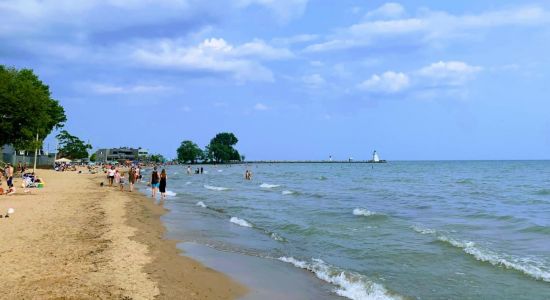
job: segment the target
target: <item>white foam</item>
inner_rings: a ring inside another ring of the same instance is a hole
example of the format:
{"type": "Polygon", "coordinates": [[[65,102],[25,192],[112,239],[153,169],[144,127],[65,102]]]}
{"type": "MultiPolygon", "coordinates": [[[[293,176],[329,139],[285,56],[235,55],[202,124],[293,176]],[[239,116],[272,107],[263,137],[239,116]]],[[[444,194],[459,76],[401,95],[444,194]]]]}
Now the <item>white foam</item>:
{"type": "Polygon", "coordinates": [[[295,194],[295,192],[288,190],[284,190],[283,192],[282,190],[282,195],[290,195],[295,194]]]}
{"type": "Polygon", "coordinates": [[[491,250],[478,247],[473,241],[462,241],[454,239],[437,232],[436,230],[432,229],[413,226],[413,230],[422,234],[431,235],[435,235],[438,240],[446,243],[454,247],[462,249],[466,253],[473,256],[476,259],[480,261],[487,262],[495,266],[504,267],[508,269],[513,269],[521,272],[536,279],[550,282],[550,267],[546,266],[541,262],[532,258],[519,258],[508,255],[497,253],[491,250]]]}
{"type": "Polygon", "coordinates": [[[218,170],[218,172],[223,172],[223,170],[218,170]]]}
{"type": "Polygon", "coordinates": [[[235,217],[231,217],[230,220],[230,222],[240,226],[247,227],[253,227],[250,223],[243,219],[242,219],[235,217]]]}
{"type": "Polygon", "coordinates": [[[225,191],[229,190],[229,188],[213,186],[208,185],[204,185],[204,188],[211,190],[220,191],[225,191]]]}
{"type": "Polygon", "coordinates": [[[279,187],[280,185],[273,184],[263,183],[259,186],[262,188],[269,188],[267,189],[279,187]]]}
{"type": "Polygon", "coordinates": [[[425,228],[418,226],[414,225],[413,227],[412,225],[412,229],[417,232],[423,234],[429,235],[430,234],[434,234],[437,232],[434,230],[429,228],[425,228]]]}
{"type": "Polygon", "coordinates": [[[360,208],[356,208],[353,210],[353,214],[357,216],[369,216],[380,215],[384,215],[382,214],[377,212],[373,212],[366,209],[360,208]]]}
{"type": "Polygon", "coordinates": [[[189,185],[192,183],[189,181],[188,181],[184,184],[189,185]]]}
{"type": "Polygon", "coordinates": [[[170,196],[172,197],[177,195],[178,194],[172,191],[169,191],[169,190],[165,192],[166,196],[170,196]]]}
{"type": "Polygon", "coordinates": [[[270,237],[274,240],[282,242],[286,241],[285,239],[276,233],[274,233],[274,232],[270,234],[270,237]]]}
{"type": "Polygon", "coordinates": [[[487,262],[493,265],[516,270],[521,272],[538,280],[542,280],[550,283],[550,268],[535,259],[529,258],[519,258],[507,255],[500,254],[490,250],[477,247],[475,243],[471,241],[459,241],[440,234],[437,238],[440,241],[444,242],[461,249],[466,253],[471,255],[480,261],[487,262]]]}
{"type": "Polygon", "coordinates": [[[279,260],[293,265],[296,267],[308,270],[316,275],[320,279],[332,284],[337,287],[332,291],[341,296],[356,300],[372,300],[403,299],[397,295],[390,295],[386,289],[381,285],[371,281],[363,275],[356,273],[342,270],[327,264],[323,261],[319,259],[314,259],[310,262],[306,262],[298,260],[292,257],[280,257],[279,260]]]}
{"type": "Polygon", "coordinates": [[[207,208],[207,206],[204,202],[200,201],[196,203],[196,205],[202,207],[203,208],[207,208]]]}

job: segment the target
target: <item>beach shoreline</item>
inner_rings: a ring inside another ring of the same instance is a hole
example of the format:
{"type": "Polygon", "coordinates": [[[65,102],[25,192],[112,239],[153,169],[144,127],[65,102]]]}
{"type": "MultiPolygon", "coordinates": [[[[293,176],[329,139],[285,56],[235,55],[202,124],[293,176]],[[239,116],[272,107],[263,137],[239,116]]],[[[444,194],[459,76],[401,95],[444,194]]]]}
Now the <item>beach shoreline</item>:
{"type": "MultiPolygon", "coordinates": [[[[100,187],[100,182],[105,181],[102,174],[91,175],[72,172],[56,172],[49,170],[38,170],[39,175],[46,181],[45,189],[32,189],[27,194],[21,188],[14,196],[0,196],[0,212],[4,214],[8,208],[14,208],[15,212],[11,217],[0,219],[0,228],[3,238],[0,244],[0,284],[1,298],[69,298],[90,299],[94,298],[151,299],[172,299],[176,296],[188,299],[234,299],[245,294],[247,289],[227,276],[182,255],[176,247],[176,242],[164,238],[166,230],[160,219],[166,210],[138,192],[120,192],[118,188],[100,187]]],[[[20,179],[14,183],[19,187],[20,179]]]]}

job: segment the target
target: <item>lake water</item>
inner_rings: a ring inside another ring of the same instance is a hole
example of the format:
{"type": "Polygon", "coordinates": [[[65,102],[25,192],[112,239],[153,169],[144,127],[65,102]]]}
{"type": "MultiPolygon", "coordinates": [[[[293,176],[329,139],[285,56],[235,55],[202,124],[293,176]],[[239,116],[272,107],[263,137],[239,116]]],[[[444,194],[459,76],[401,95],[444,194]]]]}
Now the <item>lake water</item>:
{"type": "MultiPolygon", "coordinates": [[[[328,298],[379,299],[550,299],[550,161],[457,161],[453,162],[391,162],[384,164],[260,164],[248,166],[253,173],[253,181],[243,181],[244,165],[220,166],[206,166],[207,175],[187,175],[185,166],[168,167],[168,189],[171,193],[165,205],[171,211],[163,218],[171,236],[224,253],[236,254],[287,267],[289,272],[301,272],[321,283],[313,288],[324,290],[328,298]]],[[[306,292],[297,298],[319,298],[306,292]]]]}

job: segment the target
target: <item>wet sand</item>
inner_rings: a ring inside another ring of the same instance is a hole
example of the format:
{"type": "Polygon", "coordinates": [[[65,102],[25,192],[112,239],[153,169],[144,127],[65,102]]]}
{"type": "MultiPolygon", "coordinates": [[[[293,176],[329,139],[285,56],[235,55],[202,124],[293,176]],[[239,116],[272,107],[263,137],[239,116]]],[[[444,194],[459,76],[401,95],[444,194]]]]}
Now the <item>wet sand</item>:
{"type": "MultiPolygon", "coordinates": [[[[121,192],[116,188],[100,187],[99,183],[105,181],[104,176],[40,170],[39,174],[46,182],[45,189],[33,189],[27,194],[20,187],[17,194],[12,196],[0,196],[0,213],[5,214],[8,208],[14,208],[15,212],[11,217],[0,219],[0,299],[51,299],[56,298],[79,299],[234,299],[245,295],[247,289],[227,276],[206,267],[190,258],[182,256],[176,246],[177,241],[164,240],[165,229],[159,217],[167,211],[138,192],[121,192]]],[[[16,187],[20,184],[21,180],[16,180],[16,187]]]]}

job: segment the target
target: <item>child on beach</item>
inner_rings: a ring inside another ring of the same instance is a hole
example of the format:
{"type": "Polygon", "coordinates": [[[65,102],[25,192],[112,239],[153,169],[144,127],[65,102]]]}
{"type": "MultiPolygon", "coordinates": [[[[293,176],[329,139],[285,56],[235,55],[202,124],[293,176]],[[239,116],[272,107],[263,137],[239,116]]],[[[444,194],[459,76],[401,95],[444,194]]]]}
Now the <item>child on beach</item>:
{"type": "Polygon", "coordinates": [[[121,174],[119,174],[119,182],[120,190],[123,191],[124,191],[124,187],[125,183],[126,180],[124,176],[126,175],[123,173],[121,174]]]}

